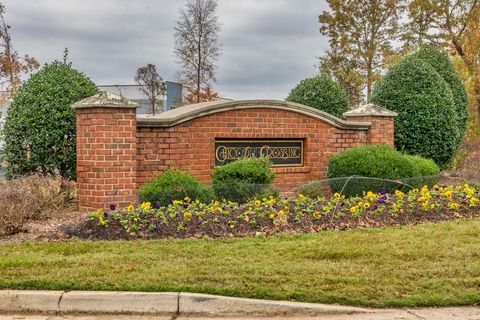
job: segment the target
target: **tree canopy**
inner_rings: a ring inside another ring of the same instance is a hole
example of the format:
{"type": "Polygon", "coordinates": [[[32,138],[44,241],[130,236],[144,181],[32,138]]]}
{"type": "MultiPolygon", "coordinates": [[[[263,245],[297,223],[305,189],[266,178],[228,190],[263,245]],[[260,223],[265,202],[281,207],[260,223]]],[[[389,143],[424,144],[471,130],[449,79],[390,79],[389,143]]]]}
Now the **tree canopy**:
{"type": "Polygon", "coordinates": [[[2,131],[2,135],[5,141],[5,153],[3,159],[6,163],[7,176],[12,177],[31,173],[54,174],[59,174],[67,178],[74,179],[76,175],[76,167],[75,114],[70,105],[82,99],[96,94],[98,90],[94,83],[87,78],[84,74],[76,70],[69,64],[56,61],[51,64],[47,64],[39,71],[34,74],[18,89],[8,110],[6,120],[2,131]]]}
{"type": "Polygon", "coordinates": [[[413,155],[417,155],[434,160],[442,168],[446,168],[450,163],[458,150],[459,136],[454,99],[450,87],[438,72],[429,64],[413,56],[409,56],[393,66],[387,73],[376,85],[373,93],[372,102],[396,112],[394,141],[396,149],[413,155]]]}

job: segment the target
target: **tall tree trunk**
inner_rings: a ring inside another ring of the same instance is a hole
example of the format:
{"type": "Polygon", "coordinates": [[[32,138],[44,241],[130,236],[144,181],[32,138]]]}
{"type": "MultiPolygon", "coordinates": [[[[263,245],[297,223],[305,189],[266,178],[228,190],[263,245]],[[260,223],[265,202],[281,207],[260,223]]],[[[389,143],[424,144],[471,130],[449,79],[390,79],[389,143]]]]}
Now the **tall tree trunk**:
{"type": "Polygon", "coordinates": [[[152,115],[155,116],[156,106],[155,87],[154,89],[154,87],[151,83],[150,85],[151,89],[151,101],[152,115]]]}
{"type": "Polygon", "coordinates": [[[476,107],[477,116],[476,119],[478,123],[480,120],[480,79],[479,79],[475,81],[474,88],[475,97],[476,107]]]}
{"type": "Polygon", "coordinates": [[[372,76],[372,72],[371,67],[367,67],[367,103],[369,103],[371,98],[372,90],[372,83],[373,81],[372,76]]]}
{"type": "Polygon", "coordinates": [[[197,82],[196,91],[197,101],[195,102],[199,103],[200,101],[200,89],[201,83],[200,85],[202,66],[202,53],[201,46],[202,42],[203,24],[202,17],[202,13],[200,10],[200,22],[199,29],[198,48],[197,46],[198,52],[198,56],[197,77],[197,82]]]}

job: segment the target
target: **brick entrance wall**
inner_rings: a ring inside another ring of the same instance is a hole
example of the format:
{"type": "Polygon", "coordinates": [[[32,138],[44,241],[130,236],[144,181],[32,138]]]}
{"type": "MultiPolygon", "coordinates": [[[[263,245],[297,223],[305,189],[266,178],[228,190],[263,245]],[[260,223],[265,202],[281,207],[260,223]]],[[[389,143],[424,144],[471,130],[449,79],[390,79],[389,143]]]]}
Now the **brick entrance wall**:
{"type": "Polygon", "coordinates": [[[190,171],[196,178],[204,182],[210,182],[210,175],[214,165],[214,145],[215,139],[234,138],[252,139],[257,138],[287,138],[304,139],[304,167],[275,167],[271,169],[277,173],[274,183],[279,184],[293,184],[308,180],[325,178],[328,159],[334,154],[344,149],[367,144],[367,130],[339,129],[320,120],[301,114],[289,111],[255,108],[249,109],[228,111],[197,118],[170,128],[151,128],[139,126],[137,130],[138,152],[137,183],[141,185],[152,180],[156,176],[169,167],[190,171]]]}
{"type": "Polygon", "coordinates": [[[199,180],[208,183],[215,162],[214,139],[272,139],[279,138],[304,140],[304,165],[299,167],[273,167],[276,174],[274,184],[284,190],[312,180],[326,178],[327,164],[331,156],[345,149],[372,143],[382,143],[393,144],[393,113],[366,112],[346,114],[347,122],[304,106],[278,101],[253,101],[201,104],[184,107],[164,113],[156,117],[135,117],[135,105],[118,97],[107,96],[102,99],[92,97],[76,105],[77,111],[77,188],[79,210],[84,211],[107,207],[111,202],[121,206],[137,202],[137,189],[170,167],[189,171],[199,180]]]}

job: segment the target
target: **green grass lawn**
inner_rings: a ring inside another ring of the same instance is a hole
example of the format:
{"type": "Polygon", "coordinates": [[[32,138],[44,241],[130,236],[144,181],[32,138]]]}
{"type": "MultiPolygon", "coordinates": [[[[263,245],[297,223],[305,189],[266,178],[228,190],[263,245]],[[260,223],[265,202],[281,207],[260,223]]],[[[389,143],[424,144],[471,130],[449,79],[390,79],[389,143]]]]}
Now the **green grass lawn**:
{"type": "Polygon", "coordinates": [[[179,240],[43,243],[32,243],[0,245],[0,287],[23,289],[106,290],[164,291],[186,291],[236,296],[384,307],[399,306],[430,306],[472,304],[480,302],[480,218],[411,227],[385,228],[295,235],[280,234],[266,238],[248,238],[225,240],[179,240]]]}

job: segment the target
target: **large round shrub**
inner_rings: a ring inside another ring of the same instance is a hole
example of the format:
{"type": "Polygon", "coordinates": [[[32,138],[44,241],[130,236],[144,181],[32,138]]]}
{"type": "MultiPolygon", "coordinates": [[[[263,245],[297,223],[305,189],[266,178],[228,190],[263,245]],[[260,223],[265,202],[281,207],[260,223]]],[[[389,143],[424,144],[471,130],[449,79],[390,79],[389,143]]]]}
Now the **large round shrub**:
{"type": "Polygon", "coordinates": [[[44,174],[58,174],[70,179],[74,179],[76,158],[75,145],[75,114],[71,107],[73,103],[97,93],[99,89],[84,74],[72,68],[70,64],[54,62],[44,66],[41,70],[31,76],[17,91],[8,110],[3,130],[3,137],[5,141],[4,159],[6,163],[7,176],[12,177],[36,172],[44,174]]]}
{"type": "Polygon", "coordinates": [[[334,115],[338,117],[342,117],[342,114],[349,110],[348,99],[344,89],[327,75],[322,75],[303,80],[292,90],[286,100],[288,101],[306,105],[326,112],[334,115]]]}
{"type": "Polygon", "coordinates": [[[430,186],[436,183],[438,176],[440,173],[440,169],[433,160],[424,158],[420,156],[416,155],[402,155],[409,160],[415,165],[416,169],[416,173],[414,178],[408,179],[403,179],[402,181],[409,184],[417,186],[429,185],[430,186]]]}
{"type": "Polygon", "coordinates": [[[152,182],[147,184],[140,188],[139,193],[139,198],[140,202],[149,202],[163,206],[167,206],[172,200],[182,200],[187,197],[193,200],[198,200],[203,203],[210,203],[213,199],[213,192],[210,187],[198,181],[191,175],[187,172],[173,169],[168,169],[159,176],[154,178],[152,182]]]}
{"type": "Polygon", "coordinates": [[[413,57],[420,59],[433,67],[442,77],[447,83],[451,89],[454,101],[456,114],[457,126],[459,133],[459,143],[462,141],[468,122],[468,96],[462,81],[448,55],[445,51],[433,46],[427,46],[414,53],[413,57]]]}
{"type": "Polygon", "coordinates": [[[441,167],[445,168],[452,160],[458,148],[459,136],[453,97],[451,90],[445,81],[432,66],[414,57],[409,56],[392,67],[384,77],[376,84],[372,98],[372,102],[399,113],[395,120],[395,148],[410,154],[415,154],[432,159],[441,167]]]}
{"type": "Polygon", "coordinates": [[[222,166],[215,167],[212,176],[212,186],[217,198],[241,203],[246,202],[253,198],[264,197],[274,193],[270,185],[276,175],[270,171],[271,162],[264,158],[247,158],[237,160],[222,166]]]}
{"type": "Polygon", "coordinates": [[[433,161],[424,159],[418,156],[414,157],[404,155],[387,145],[379,145],[375,146],[368,146],[349,149],[333,156],[328,163],[328,167],[327,174],[332,192],[339,192],[343,190],[342,194],[351,195],[356,195],[366,191],[378,192],[382,190],[390,192],[396,189],[401,189],[405,186],[394,181],[404,181],[409,185],[415,187],[421,187],[424,180],[418,177],[425,175],[431,176],[439,173],[439,168],[433,161]],[[359,178],[361,177],[367,177],[375,179],[359,178]]]}

